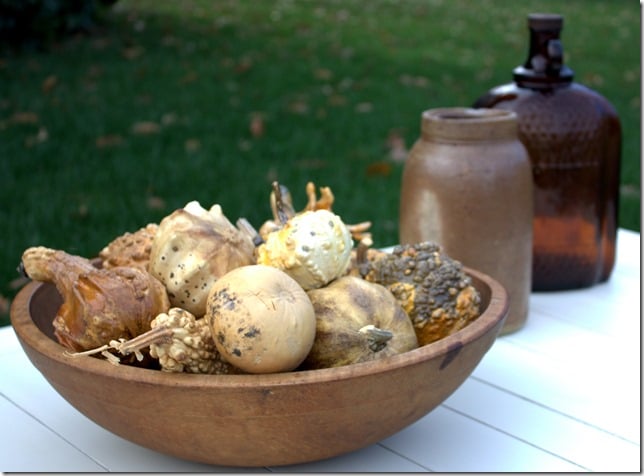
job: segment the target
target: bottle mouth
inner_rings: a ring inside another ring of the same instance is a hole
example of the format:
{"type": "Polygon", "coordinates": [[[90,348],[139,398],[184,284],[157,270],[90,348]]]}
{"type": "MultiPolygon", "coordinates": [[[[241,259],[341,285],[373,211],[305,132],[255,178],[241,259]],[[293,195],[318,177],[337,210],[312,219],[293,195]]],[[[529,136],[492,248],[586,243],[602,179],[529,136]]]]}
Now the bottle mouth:
{"type": "Polygon", "coordinates": [[[561,30],[563,27],[563,16],[559,14],[549,13],[532,13],[528,15],[528,27],[536,31],[551,30],[561,30]]]}

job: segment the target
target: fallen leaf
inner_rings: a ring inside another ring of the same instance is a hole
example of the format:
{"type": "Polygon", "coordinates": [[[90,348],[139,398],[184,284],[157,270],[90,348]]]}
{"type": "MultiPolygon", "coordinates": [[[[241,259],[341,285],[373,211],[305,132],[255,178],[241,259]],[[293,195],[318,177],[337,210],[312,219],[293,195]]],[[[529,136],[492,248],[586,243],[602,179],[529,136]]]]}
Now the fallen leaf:
{"type": "Polygon", "coordinates": [[[134,124],[131,129],[132,133],[138,135],[149,135],[158,133],[161,127],[157,123],[150,121],[142,121],[134,124]]]}
{"type": "Polygon", "coordinates": [[[382,161],[377,161],[379,162],[374,162],[368,165],[366,169],[366,176],[383,176],[385,177],[390,175],[392,170],[392,166],[390,162],[382,161]]]}
{"type": "Polygon", "coordinates": [[[426,88],[430,83],[429,79],[423,76],[415,76],[404,74],[399,77],[400,83],[406,86],[410,86],[422,88],[426,88]]]}
{"type": "Polygon", "coordinates": [[[293,162],[294,167],[304,169],[322,169],[328,167],[328,162],[322,159],[310,158],[304,158],[306,159],[297,160],[293,162]]]}
{"type": "Polygon", "coordinates": [[[38,131],[37,134],[28,136],[25,140],[25,146],[30,148],[36,145],[47,141],[49,137],[48,132],[46,128],[41,126],[38,131]]]}
{"type": "Polygon", "coordinates": [[[107,134],[109,135],[100,136],[96,139],[95,143],[96,147],[101,148],[105,148],[117,146],[123,144],[123,139],[121,135],[115,134],[107,134]]]}
{"type": "Polygon", "coordinates": [[[252,60],[249,58],[242,58],[237,64],[235,67],[235,71],[237,74],[241,74],[246,72],[252,68],[253,64],[252,60]]]}
{"type": "Polygon", "coordinates": [[[195,82],[199,77],[198,73],[194,71],[189,71],[183,76],[179,79],[179,84],[186,85],[184,84],[189,84],[195,82]]]}
{"type": "Polygon", "coordinates": [[[363,103],[358,103],[355,107],[355,111],[359,113],[369,113],[373,110],[373,106],[372,103],[368,102],[361,102],[363,103]]]}
{"type": "Polygon", "coordinates": [[[296,100],[291,102],[288,106],[288,108],[291,113],[298,114],[307,114],[309,111],[309,107],[308,103],[303,100],[296,100]]]}
{"type": "Polygon", "coordinates": [[[38,114],[31,112],[26,111],[22,112],[17,112],[12,115],[10,121],[15,124],[34,124],[38,123],[39,119],[38,114]]]}
{"type": "Polygon", "coordinates": [[[82,218],[80,219],[86,218],[89,214],[89,207],[86,202],[85,204],[84,202],[78,205],[75,215],[78,218],[82,218]]]}
{"type": "Polygon", "coordinates": [[[104,73],[104,69],[102,66],[98,65],[90,65],[86,72],[86,76],[89,78],[96,79],[101,77],[104,73]]]}
{"type": "Polygon", "coordinates": [[[190,153],[198,151],[201,147],[201,143],[199,139],[195,139],[193,138],[191,139],[187,139],[184,144],[184,149],[188,152],[190,153]]]}
{"type": "Polygon", "coordinates": [[[262,113],[253,113],[251,116],[249,127],[250,132],[253,138],[258,138],[264,135],[265,129],[264,119],[262,113]]]}
{"type": "Polygon", "coordinates": [[[155,210],[157,210],[164,209],[166,206],[166,202],[161,197],[155,196],[149,196],[147,199],[147,204],[148,208],[155,210]]]}
{"type": "Polygon", "coordinates": [[[163,126],[167,126],[173,124],[177,121],[177,115],[174,113],[166,113],[162,115],[161,119],[161,123],[163,126]]]}
{"type": "Polygon", "coordinates": [[[330,70],[325,68],[319,68],[314,71],[314,75],[316,79],[323,80],[328,80],[332,78],[334,73],[330,70]]]}
{"type": "Polygon", "coordinates": [[[405,161],[408,155],[408,151],[406,147],[404,138],[399,131],[395,130],[390,130],[387,139],[387,146],[389,150],[389,158],[395,162],[401,162],[405,161]]]}
{"type": "Polygon", "coordinates": [[[345,96],[338,94],[331,94],[328,99],[328,103],[332,106],[343,106],[347,103],[347,99],[345,96]]]}
{"type": "Polygon", "coordinates": [[[252,149],[252,142],[248,140],[242,139],[241,138],[238,142],[238,146],[239,150],[244,152],[248,151],[252,149]]]}
{"type": "Polygon", "coordinates": [[[145,51],[143,47],[137,46],[132,46],[123,49],[122,52],[123,57],[124,57],[129,60],[134,60],[139,58],[144,52],[145,51]]]}
{"type": "Polygon", "coordinates": [[[56,75],[50,75],[44,79],[41,86],[42,90],[43,93],[47,94],[51,92],[56,86],[58,82],[58,79],[56,75]]]}

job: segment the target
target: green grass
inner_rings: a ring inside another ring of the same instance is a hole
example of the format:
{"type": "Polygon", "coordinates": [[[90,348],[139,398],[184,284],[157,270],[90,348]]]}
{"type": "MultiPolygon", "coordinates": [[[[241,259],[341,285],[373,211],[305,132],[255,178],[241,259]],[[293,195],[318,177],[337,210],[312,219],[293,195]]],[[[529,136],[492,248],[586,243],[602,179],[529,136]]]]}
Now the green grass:
{"type": "MultiPolygon", "coordinates": [[[[633,0],[529,0],[457,1],[453,0],[233,1],[194,1],[168,2],[121,0],[104,18],[104,29],[91,37],[78,37],[56,44],[46,53],[5,54],[0,60],[0,228],[4,230],[0,248],[0,293],[8,303],[18,288],[16,269],[23,249],[37,244],[92,257],[113,237],[157,220],[193,199],[207,206],[218,202],[231,220],[243,215],[258,226],[269,214],[268,197],[271,180],[278,179],[292,189],[298,209],[305,204],[304,186],[308,180],[331,187],[337,199],[334,208],[348,223],[371,219],[377,247],[397,242],[397,216],[402,164],[389,160],[388,135],[399,134],[409,148],[419,133],[420,113],[428,108],[469,105],[491,86],[511,81],[511,70],[526,59],[528,36],[525,17],[532,11],[561,12],[566,18],[563,39],[569,65],[575,70],[577,80],[597,90],[614,104],[624,124],[620,226],[640,230],[640,6],[633,0]],[[156,133],[140,134],[132,128],[145,120],[158,126],[156,133]],[[260,116],[265,132],[253,135],[249,126],[254,116],[260,116]]],[[[4,309],[0,324],[9,323],[4,309]]]]}

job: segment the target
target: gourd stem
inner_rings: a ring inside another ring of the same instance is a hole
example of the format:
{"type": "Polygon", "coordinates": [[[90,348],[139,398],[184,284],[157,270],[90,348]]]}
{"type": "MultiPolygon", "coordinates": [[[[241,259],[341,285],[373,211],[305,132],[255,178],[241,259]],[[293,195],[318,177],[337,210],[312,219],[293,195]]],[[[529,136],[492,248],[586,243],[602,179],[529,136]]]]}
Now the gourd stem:
{"type": "MultiPolygon", "coordinates": [[[[133,353],[137,354],[137,359],[142,361],[142,356],[139,355],[141,349],[157,343],[167,342],[172,338],[173,330],[168,326],[163,325],[154,328],[130,340],[113,340],[108,344],[103,345],[97,348],[79,352],[66,352],[65,354],[70,357],[87,356],[97,354],[103,354],[107,358],[106,352],[110,349],[115,350],[124,356],[133,353]]],[[[116,356],[113,357],[118,360],[116,356]]]]}
{"type": "Polygon", "coordinates": [[[284,204],[280,186],[278,182],[274,181],[272,184],[275,201],[275,212],[280,225],[284,225],[288,222],[289,218],[288,214],[285,210],[285,206],[284,204]]]}
{"type": "Polygon", "coordinates": [[[357,246],[356,255],[356,265],[358,270],[363,278],[365,277],[369,270],[368,252],[373,243],[371,237],[367,236],[362,238],[359,242],[357,246]]]}
{"type": "Polygon", "coordinates": [[[367,336],[368,344],[369,342],[369,348],[374,352],[380,351],[386,347],[389,340],[393,337],[393,333],[390,331],[378,328],[371,324],[369,324],[361,328],[359,331],[367,336]]]}
{"type": "Polygon", "coordinates": [[[137,352],[144,348],[157,343],[168,342],[171,338],[173,334],[172,328],[162,325],[151,329],[148,331],[132,339],[120,342],[118,341],[113,341],[109,344],[119,352],[124,355],[137,352]]]}

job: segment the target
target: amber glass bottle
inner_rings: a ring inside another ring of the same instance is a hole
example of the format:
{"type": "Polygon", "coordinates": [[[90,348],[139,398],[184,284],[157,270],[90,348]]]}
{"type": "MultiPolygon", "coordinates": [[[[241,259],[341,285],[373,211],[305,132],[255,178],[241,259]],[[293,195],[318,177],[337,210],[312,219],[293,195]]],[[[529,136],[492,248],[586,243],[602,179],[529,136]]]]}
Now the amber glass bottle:
{"type": "Polygon", "coordinates": [[[515,68],[513,82],[493,88],[474,103],[474,107],[500,108],[514,111],[518,116],[519,138],[527,149],[532,167],[534,186],[533,253],[532,289],[536,291],[573,289],[590,286],[608,279],[614,266],[617,224],[621,145],[621,124],[615,109],[603,96],[573,80],[573,71],[564,64],[560,35],[563,25],[563,16],[554,14],[530,14],[528,18],[530,41],[528,58],[524,65],[515,68]]]}

